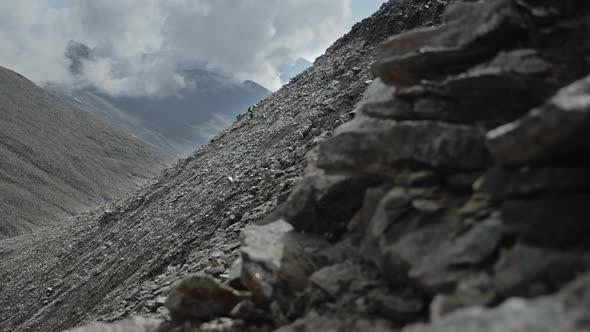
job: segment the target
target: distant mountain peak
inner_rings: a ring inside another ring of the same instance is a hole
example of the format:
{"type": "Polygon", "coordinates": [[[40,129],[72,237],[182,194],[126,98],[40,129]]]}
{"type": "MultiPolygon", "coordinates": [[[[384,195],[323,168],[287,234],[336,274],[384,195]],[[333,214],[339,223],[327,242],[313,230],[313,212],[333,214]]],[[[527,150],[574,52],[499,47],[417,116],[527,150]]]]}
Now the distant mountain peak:
{"type": "Polygon", "coordinates": [[[300,57],[291,64],[282,66],[279,69],[279,76],[281,83],[285,84],[305,70],[312,66],[313,64],[307,60],[301,57],[300,57]]]}

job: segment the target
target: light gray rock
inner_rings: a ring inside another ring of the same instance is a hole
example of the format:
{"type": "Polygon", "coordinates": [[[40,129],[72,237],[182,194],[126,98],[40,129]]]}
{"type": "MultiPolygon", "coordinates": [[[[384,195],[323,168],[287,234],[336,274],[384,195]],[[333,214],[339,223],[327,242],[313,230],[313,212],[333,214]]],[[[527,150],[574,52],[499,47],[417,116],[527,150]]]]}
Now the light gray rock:
{"type": "Polygon", "coordinates": [[[161,322],[162,321],[158,320],[148,319],[140,317],[134,317],[115,323],[108,324],[102,323],[92,324],[85,326],[65,331],[63,332],[157,332],[161,322]]]}
{"type": "Polygon", "coordinates": [[[309,275],[317,268],[314,255],[328,245],[322,239],[293,232],[293,226],[282,220],[264,225],[251,225],[245,228],[241,236],[242,242],[241,255],[242,263],[241,282],[251,292],[256,303],[263,306],[267,305],[272,301],[277,301],[281,304],[288,305],[289,298],[298,292],[302,291],[307,287],[309,275]]]}

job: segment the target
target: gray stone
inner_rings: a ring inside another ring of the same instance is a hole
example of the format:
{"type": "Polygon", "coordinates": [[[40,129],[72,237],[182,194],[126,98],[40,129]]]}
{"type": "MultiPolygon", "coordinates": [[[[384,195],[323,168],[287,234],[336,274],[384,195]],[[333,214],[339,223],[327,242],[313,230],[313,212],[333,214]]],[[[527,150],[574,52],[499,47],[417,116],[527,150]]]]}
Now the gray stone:
{"type": "Polygon", "coordinates": [[[347,263],[338,264],[322,268],[311,275],[310,282],[327,293],[334,298],[338,296],[348,285],[352,280],[360,279],[362,275],[360,266],[355,264],[347,263]]]}
{"type": "Polygon", "coordinates": [[[457,70],[465,66],[482,55],[493,53],[503,46],[517,41],[526,37],[526,31],[525,20],[518,11],[514,1],[508,0],[493,0],[479,3],[476,10],[472,10],[472,15],[463,16],[438,27],[418,29],[391,37],[380,45],[377,59],[374,70],[385,83],[401,86],[413,85],[433,72],[440,75],[451,69],[457,70]],[[492,39],[496,42],[486,42],[492,39]]]}
{"type": "Polygon", "coordinates": [[[140,317],[131,317],[131,318],[118,322],[109,324],[101,323],[92,324],[85,326],[65,331],[63,332],[157,332],[161,322],[161,320],[148,319],[140,317]]]}
{"type": "Polygon", "coordinates": [[[327,139],[320,146],[318,161],[318,166],[330,171],[356,172],[367,174],[382,175],[394,177],[404,166],[416,164],[449,170],[469,170],[480,169],[486,165],[488,157],[484,142],[484,133],[480,130],[472,127],[431,122],[414,121],[398,122],[391,120],[378,120],[363,116],[358,116],[352,121],[340,127],[332,138],[327,139]]]}
{"type": "Polygon", "coordinates": [[[288,299],[298,292],[302,291],[307,287],[309,275],[317,268],[314,256],[319,251],[328,245],[324,240],[292,232],[293,227],[284,221],[280,220],[266,225],[251,225],[245,228],[241,236],[243,245],[241,249],[242,267],[241,281],[244,286],[252,292],[253,300],[259,305],[267,305],[273,300],[288,306],[288,299]]]}
{"type": "Polygon", "coordinates": [[[370,187],[379,184],[378,179],[364,176],[334,175],[329,175],[320,170],[304,177],[293,190],[287,201],[276,214],[286,219],[297,229],[321,234],[326,233],[338,235],[344,231],[353,215],[360,209],[365,191],[370,187]]]}
{"type": "Polygon", "coordinates": [[[404,328],[402,332],[495,332],[499,331],[506,332],[585,332],[590,330],[590,322],[588,318],[588,308],[590,304],[590,275],[586,275],[568,286],[568,287],[558,294],[534,300],[511,299],[494,309],[472,308],[454,313],[443,319],[430,324],[418,324],[404,328]]]}
{"type": "Polygon", "coordinates": [[[590,130],[590,76],[572,84],[562,89],[547,103],[539,108],[535,109],[516,121],[506,124],[491,131],[487,135],[487,144],[496,162],[502,165],[510,166],[552,160],[566,160],[576,158],[589,159],[583,156],[590,149],[590,140],[588,134],[590,130]]]}
{"type": "Polygon", "coordinates": [[[399,187],[395,187],[385,194],[376,207],[373,214],[364,230],[364,235],[360,249],[361,253],[365,259],[372,261],[377,264],[381,262],[383,249],[387,244],[387,239],[386,235],[392,224],[398,222],[398,218],[405,214],[410,207],[410,197],[407,191],[399,187]]]}
{"type": "Polygon", "coordinates": [[[177,321],[193,321],[206,320],[218,317],[228,316],[235,305],[248,296],[248,294],[243,292],[239,292],[224,285],[220,282],[207,274],[194,274],[183,279],[179,284],[175,286],[171,293],[165,301],[165,306],[170,310],[170,314],[173,319],[177,321]]]}

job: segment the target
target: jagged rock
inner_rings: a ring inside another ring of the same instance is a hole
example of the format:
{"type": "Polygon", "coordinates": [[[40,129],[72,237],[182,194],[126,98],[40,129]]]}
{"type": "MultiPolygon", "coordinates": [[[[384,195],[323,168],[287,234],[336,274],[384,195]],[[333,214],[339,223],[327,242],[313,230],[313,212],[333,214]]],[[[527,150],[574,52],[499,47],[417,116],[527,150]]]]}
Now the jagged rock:
{"type": "Polygon", "coordinates": [[[363,227],[364,231],[364,237],[361,243],[361,253],[367,260],[371,260],[378,265],[381,259],[381,253],[387,241],[386,232],[390,229],[392,224],[397,223],[397,219],[406,213],[410,207],[411,200],[407,191],[402,188],[396,187],[387,192],[378,202],[370,201],[367,204],[376,205],[370,218],[367,225],[363,227]]]}
{"type": "Polygon", "coordinates": [[[414,85],[421,79],[430,76],[440,75],[453,70],[457,70],[469,65],[470,61],[495,52],[503,46],[513,44],[527,36],[526,25],[526,20],[520,13],[514,1],[510,0],[493,0],[480,3],[471,10],[471,15],[462,16],[450,15],[446,18],[458,18],[438,27],[418,29],[392,37],[380,45],[374,71],[385,83],[400,86],[414,85]]]}
{"type": "Polygon", "coordinates": [[[120,322],[110,324],[98,323],[85,326],[65,331],[63,332],[155,332],[159,331],[159,327],[161,323],[161,320],[147,319],[139,317],[132,317],[120,322]]]}
{"type": "Polygon", "coordinates": [[[432,294],[453,289],[457,282],[473,272],[474,268],[494,254],[504,234],[500,223],[495,218],[477,224],[467,231],[454,238],[449,235],[455,233],[463,227],[458,220],[457,216],[451,213],[444,213],[437,215],[423,215],[405,216],[402,220],[398,221],[396,227],[390,226],[380,239],[381,245],[381,252],[375,255],[381,259],[377,263],[386,278],[395,284],[410,280],[422,290],[432,294]]]}
{"type": "Polygon", "coordinates": [[[477,273],[464,279],[459,282],[454,293],[446,294],[441,293],[436,295],[430,303],[430,319],[433,321],[439,320],[453,312],[465,308],[475,306],[483,306],[492,304],[495,298],[496,294],[493,288],[491,277],[485,273],[477,273]]]}
{"type": "Polygon", "coordinates": [[[587,239],[590,235],[590,224],[588,220],[587,205],[590,200],[590,195],[581,194],[577,195],[570,195],[532,199],[508,200],[502,204],[502,220],[508,229],[532,242],[553,245],[571,245],[587,239]]]}
{"type": "Polygon", "coordinates": [[[362,275],[361,268],[359,265],[348,263],[343,263],[325,267],[313,273],[310,278],[310,282],[324,291],[334,298],[338,296],[348,285],[351,281],[359,279],[362,275]]]}
{"type": "Polygon", "coordinates": [[[393,120],[379,120],[363,116],[358,116],[352,121],[340,127],[332,138],[326,140],[320,146],[318,161],[318,166],[330,171],[343,171],[390,176],[395,176],[402,166],[415,164],[451,170],[471,170],[485,167],[487,160],[487,154],[484,143],[484,135],[481,130],[467,126],[417,121],[398,122],[393,120]]]}
{"type": "Polygon", "coordinates": [[[243,292],[239,292],[224,285],[212,277],[206,274],[195,274],[182,280],[172,291],[166,300],[165,305],[170,311],[171,317],[176,321],[192,321],[205,320],[229,315],[231,311],[241,300],[245,298],[248,294],[243,292]]]}
{"type": "Polygon", "coordinates": [[[528,196],[553,193],[556,194],[573,193],[585,191],[590,191],[590,168],[578,166],[556,165],[558,166],[536,167],[525,167],[517,169],[511,169],[495,168],[489,171],[476,183],[475,190],[489,194],[497,200],[509,198],[528,196]]]}
{"type": "Polygon", "coordinates": [[[328,233],[337,235],[343,232],[354,213],[361,207],[363,195],[366,189],[379,183],[378,179],[364,176],[334,175],[327,175],[322,170],[304,177],[294,189],[285,204],[277,214],[289,221],[297,230],[302,230],[321,234],[328,233]]]}
{"type": "Polygon", "coordinates": [[[477,224],[471,229],[455,239],[440,239],[446,242],[439,243],[438,247],[428,253],[417,262],[408,262],[412,265],[409,273],[409,277],[414,280],[423,289],[432,293],[450,288],[472,269],[482,263],[493,255],[504,235],[500,222],[494,219],[490,219],[477,224]]]}
{"type": "Polygon", "coordinates": [[[317,315],[310,315],[304,318],[299,319],[290,325],[275,330],[275,332],[314,332],[318,331],[329,332],[363,332],[367,331],[380,332],[391,332],[395,331],[392,324],[388,321],[383,319],[363,319],[363,317],[353,317],[344,315],[340,317],[336,317],[330,318],[317,315]]]}
{"type": "Polygon", "coordinates": [[[488,126],[501,124],[513,120],[527,112],[530,108],[541,104],[563,85],[580,78],[581,73],[578,69],[582,64],[582,56],[570,59],[559,58],[553,55],[541,53],[533,49],[518,49],[501,53],[487,63],[478,65],[461,74],[449,77],[440,83],[434,83],[434,87],[428,87],[434,90],[434,94],[444,98],[456,101],[454,106],[456,114],[448,120],[466,123],[478,121],[483,122],[488,126]]]}
{"type": "Polygon", "coordinates": [[[496,162],[502,165],[520,165],[535,162],[542,162],[557,159],[570,159],[575,158],[588,161],[588,157],[583,155],[590,147],[588,133],[590,129],[590,75],[562,89],[547,103],[543,106],[533,110],[521,118],[511,123],[506,124],[489,132],[487,136],[488,146],[496,162]]]}
{"type": "Polygon", "coordinates": [[[314,254],[327,246],[326,242],[320,238],[310,237],[293,232],[293,227],[284,221],[280,220],[266,225],[251,225],[245,228],[242,234],[242,246],[241,250],[242,268],[241,279],[244,286],[251,291],[255,302],[261,305],[267,305],[274,300],[284,304],[296,293],[302,291],[307,287],[309,275],[317,268],[314,254]]]}
{"type": "Polygon", "coordinates": [[[493,332],[497,331],[508,332],[584,332],[590,330],[590,324],[588,320],[588,308],[590,304],[590,276],[586,275],[568,286],[565,290],[558,294],[534,300],[510,299],[497,308],[490,309],[474,308],[457,312],[442,320],[429,324],[420,324],[404,328],[402,332],[493,332]]]}
{"type": "Polygon", "coordinates": [[[373,311],[382,316],[393,320],[397,322],[409,322],[419,317],[423,312],[426,305],[423,296],[410,288],[403,290],[397,290],[393,291],[386,289],[379,289],[379,288],[370,292],[367,297],[368,305],[373,311]]]}
{"type": "Polygon", "coordinates": [[[501,256],[494,268],[494,287],[503,297],[516,296],[536,296],[554,291],[565,282],[569,281],[577,275],[590,267],[590,256],[584,252],[569,252],[529,246],[518,244],[512,249],[503,251],[501,256]]]}
{"type": "Polygon", "coordinates": [[[365,93],[363,98],[357,106],[356,111],[368,116],[380,119],[407,120],[435,120],[453,122],[466,122],[465,119],[471,119],[473,112],[465,112],[457,107],[456,102],[443,96],[439,96],[432,94],[421,95],[420,98],[403,98],[396,91],[395,87],[387,85],[378,77],[369,87],[365,93]]]}

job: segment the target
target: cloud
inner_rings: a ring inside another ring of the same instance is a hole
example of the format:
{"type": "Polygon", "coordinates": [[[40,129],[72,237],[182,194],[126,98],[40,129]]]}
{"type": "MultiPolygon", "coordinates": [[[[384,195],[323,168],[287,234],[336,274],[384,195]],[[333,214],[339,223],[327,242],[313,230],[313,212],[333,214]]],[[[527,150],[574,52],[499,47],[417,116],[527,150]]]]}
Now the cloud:
{"type": "Polygon", "coordinates": [[[195,63],[205,63],[210,67],[241,80],[252,79],[273,90],[280,86],[277,68],[301,56],[317,55],[345,32],[350,11],[350,0],[90,0],[65,0],[56,9],[45,0],[20,0],[0,2],[0,64],[15,70],[39,83],[50,82],[91,85],[111,95],[160,95],[173,93],[187,84],[176,72],[176,68],[195,63]],[[71,39],[80,41],[92,47],[96,56],[85,62],[82,76],[75,79],[68,72],[69,60],[63,56],[66,45],[71,39]]]}

